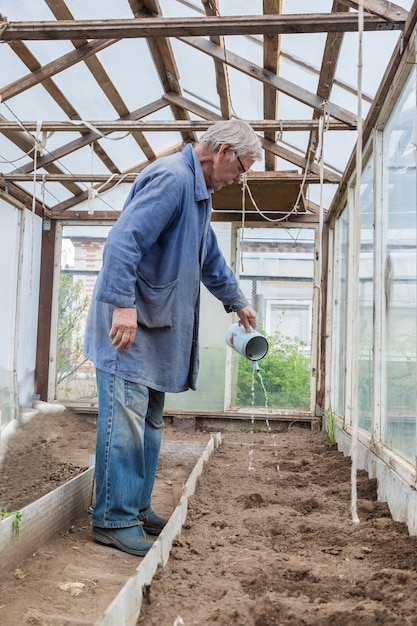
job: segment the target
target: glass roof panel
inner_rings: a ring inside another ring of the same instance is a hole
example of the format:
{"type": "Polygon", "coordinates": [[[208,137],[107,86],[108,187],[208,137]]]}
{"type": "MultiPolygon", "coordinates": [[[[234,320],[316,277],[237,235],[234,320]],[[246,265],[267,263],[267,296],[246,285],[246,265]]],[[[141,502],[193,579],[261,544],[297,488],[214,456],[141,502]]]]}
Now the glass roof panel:
{"type": "MultiPolygon", "coordinates": [[[[84,120],[115,120],[127,113],[145,106],[164,96],[164,88],[159,73],[163,74],[167,85],[176,65],[179,73],[178,95],[201,106],[214,115],[219,115],[221,111],[213,57],[175,38],[169,40],[175,58],[162,54],[157,66],[145,39],[129,38],[120,41],[97,53],[97,57],[112,84],[117,102],[112,103],[105,93],[108,81],[101,76],[97,80],[85,62],[80,62],[51,76],[43,85],[38,84],[0,102],[0,115],[10,121],[49,120],[66,120],[70,111],[84,120]]],[[[281,35],[279,42],[280,49],[279,74],[293,85],[298,98],[279,92],[278,97],[277,117],[281,120],[312,120],[314,108],[302,101],[305,91],[316,95],[327,33],[281,35]]],[[[400,31],[365,32],[363,38],[363,57],[362,108],[364,115],[368,112],[394,48],[401,36],[400,31]]],[[[336,79],[329,97],[329,101],[356,115],[357,110],[358,56],[358,33],[344,33],[336,70],[336,79]]],[[[251,120],[262,120],[264,116],[264,86],[262,82],[235,67],[227,66],[226,81],[230,94],[233,116],[251,120]]],[[[57,12],[66,5],[75,20],[132,18],[133,14],[128,0],[57,0],[53,8],[57,12]]],[[[262,68],[264,64],[263,37],[258,34],[247,36],[228,35],[224,39],[224,59],[237,55],[237,64],[242,63],[244,69],[251,65],[262,68]]],[[[123,171],[147,159],[133,136],[118,140],[100,139],[98,143],[119,171],[123,171]]],[[[44,0],[0,0],[0,12],[11,21],[48,21],[56,19],[44,0]]],[[[325,136],[324,159],[329,166],[343,172],[357,138],[355,132],[328,131],[325,136]]],[[[111,173],[90,147],[83,147],[72,153],[61,157],[55,164],[65,173],[69,171],[78,174],[84,172],[111,173]]],[[[75,50],[72,41],[47,40],[22,42],[34,58],[25,60],[44,66],[75,50]]],[[[0,65],[2,69],[0,93],[9,85],[30,75],[30,71],[11,46],[4,44],[0,46],[0,65]]],[[[201,0],[158,0],[162,13],[166,17],[206,17],[201,0]]],[[[9,172],[28,163],[30,158],[24,156],[24,144],[17,148],[3,133],[0,137],[0,171],[9,172]]],[[[264,4],[262,0],[219,0],[219,15],[262,15],[264,4]]],[[[332,8],[333,0],[283,0],[283,14],[329,13],[332,8]]],[[[279,143],[299,158],[306,155],[310,132],[284,130],[279,136],[279,143]]],[[[180,132],[145,131],[144,136],[155,155],[181,142],[180,132]]],[[[56,133],[49,137],[45,151],[53,152],[63,145],[80,140],[81,133],[56,133]]],[[[144,118],[148,120],[174,120],[172,108],[168,106],[144,118]]],[[[70,197],[70,192],[58,183],[50,183],[51,195],[57,198],[70,197]]],[[[302,171],[299,167],[279,157],[276,168],[302,171]]],[[[399,4],[407,10],[411,8],[414,0],[402,0],[399,4]]],[[[184,118],[198,119],[198,114],[187,110],[184,118]]],[[[265,164],[261,161],[256,163],[253,169],[262,170],[265,164]]],[[[30,189],[30,183],[22,183],[22,187],[30,189]]]]}
{"type": "Polygon", "coordinates": [[[146,40],[142,39],[124,39],[100,52],[97,56],[101,61],[107,73],[129,109],[134,110],[143,106],[161,97],[162,93],[162,86],[153,63],[146,40]],[[129,62],[125,62],[128,58],[129,62]]]}
{"type": "Polygon", "coordinates": [[[84,0],[66,0],[66,4],[75,19],[79,20],[100,19],[113,19],[132,18],[132,12],[128,0],[101,0],[99,2],[84,0]]]}

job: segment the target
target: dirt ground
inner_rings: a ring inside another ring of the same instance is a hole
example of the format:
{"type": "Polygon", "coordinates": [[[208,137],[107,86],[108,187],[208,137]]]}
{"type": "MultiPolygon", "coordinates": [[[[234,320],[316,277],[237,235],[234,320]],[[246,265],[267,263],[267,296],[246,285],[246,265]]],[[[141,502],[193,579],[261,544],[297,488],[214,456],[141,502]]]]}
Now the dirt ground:
{"type": "MultiPolygon", "coordinates": [[[[222,432],[222,444],[209,459],[198,482],[181,535],[176,539],[167,566],[158,570],[144,598],[138,626],[202,626],[210,623],[219,626],[328,626],[417,625],[417,537],[410,537],[404,524],[393,522],[386,504],[377,501],[376,483],[360,470],[357,477],[359,524],[352,524],[350,508],[350,461],[327,442],[325,434],[294,426],[283,425],[281,431],[268,432],[260,425],[256,432],[222,432]]],[[[9,626],[25,624],[51,625],[93,622],[91,605],[100,610],[103,594],[104,608],[123,583],[123,579],[134,572],[141,559],[91,542],[89,512],[66,533],[27,560],[14,571],[0,577],[0,623],[9,626]]],[[[95,422],[70,414],[56,416],[48,415],[30,424],[10,448],[0,472],[0,506],[23,507],[28,495],[39,495],[88,465],[89,454],[94,452],[95,422]]],[[[172,509],[169,470],[160,467],[157,504],[160,514],[172,509]]],[[[208,441],[207,432],[184,433],[167,424],[165,438],[208,441]]]]}

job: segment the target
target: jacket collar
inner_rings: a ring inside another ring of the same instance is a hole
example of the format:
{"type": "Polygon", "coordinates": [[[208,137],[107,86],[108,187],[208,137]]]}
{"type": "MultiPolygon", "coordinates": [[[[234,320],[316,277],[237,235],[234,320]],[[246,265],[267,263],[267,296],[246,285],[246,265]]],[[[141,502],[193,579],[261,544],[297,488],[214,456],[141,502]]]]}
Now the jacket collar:
{"type": "Polygon", "coordinates": [[[194,149],[191,144],[187,144],[183,150],[184,158],[193,171],[195,175],[195,200],[197,201],[208,200],[211,195],[211,189],[207,187],[204,177],[203,172],[200,161],[195,150],[194,149]]]}

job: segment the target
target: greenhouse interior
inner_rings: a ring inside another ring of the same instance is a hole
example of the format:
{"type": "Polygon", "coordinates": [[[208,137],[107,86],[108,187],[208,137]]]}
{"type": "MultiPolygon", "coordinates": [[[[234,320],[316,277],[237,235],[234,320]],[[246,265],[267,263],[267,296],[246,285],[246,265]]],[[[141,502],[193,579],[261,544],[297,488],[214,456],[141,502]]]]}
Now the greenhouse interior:
{"type": "Polygon", "coordinates": [[[211,223],[222,251],[248,301],[257,313],[258,331],[268,339],[268,352],[258,365],[262,385],[253,386],[254,364],[226,345],[225,333],[238,316],[226,313],[221,302],[202,286],[200,309],[199,345],[200,365],[197,390],[166,394],[165,414],[221,424],[268,420],[270,424],[307,424],[312,430],[333,428],[338,448],[378,482],[379,494],[389,505],[393,518],[406,524],[410,535],[417,535],[416,375],[416,293],[417,2],[374,0],[123,0],[0,0],[1,66],[0,105],[0,243],[2,307],[0,338],[0,437],[5,440],[34,402],[57,403],[81,414],[97,412],[95,368],[82,351],[86,319],[107,236],[120,213],[135,178],[152,162],[194,144],[214,122],[235,118],[248,121],[260,139],[263,155],[237,182],[213,193],[211,223]]]}

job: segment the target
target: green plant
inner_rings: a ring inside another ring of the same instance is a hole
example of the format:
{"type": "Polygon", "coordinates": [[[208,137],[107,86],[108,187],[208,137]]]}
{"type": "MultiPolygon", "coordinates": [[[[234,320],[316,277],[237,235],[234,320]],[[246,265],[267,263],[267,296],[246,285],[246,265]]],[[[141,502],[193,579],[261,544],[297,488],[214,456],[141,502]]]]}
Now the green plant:
{"type": "Polygon", "coordinates": [[[336,428],[335,415],[332,409],[331,403],[329,403],[329,410],[325,413],[327,422],[326,426],[326,430],[327,438],[333,446],[336,442],[336,428]]]}
{"type": "MultiPolygon", "coordinates": [[[[310,399],[310,359],[308,345],[297,338],[284,336],[279,330],[272,335],[266,335],[269,345],[268,353],[259,363],[263,382],[267,393],[267,406],[293,408],[308,408],[310,399]]],[[[241,406],[250,406],[252,402],[252,388],[253,362],[238,356],[237,404],[241,406]]],[[[264,406],[266,402],[265,394],[261,385],[256,384],[254,390],[254,406],[264,406]]]]}
{"type": "Polygon", "coordinates": [[[15,538],[19,538],[20,534],[20,523],[22,519],[22,513],[19,511],[14,511],[10,512],[3,508],[0,508],[0,519],[4,519],[9,517],[14,516],[14,521],[13,519],[12,525],[15,538]]]}

